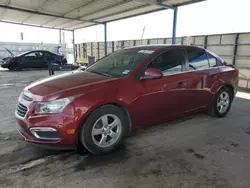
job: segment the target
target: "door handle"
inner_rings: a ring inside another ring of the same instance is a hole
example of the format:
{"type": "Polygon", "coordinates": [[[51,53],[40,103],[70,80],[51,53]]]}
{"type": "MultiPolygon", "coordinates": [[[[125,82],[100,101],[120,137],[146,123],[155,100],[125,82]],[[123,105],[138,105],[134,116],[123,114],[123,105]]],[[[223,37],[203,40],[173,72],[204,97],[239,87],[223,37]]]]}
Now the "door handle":
{"type": "Polygon", "coordinates": [[[212,77],[211,75],[212,81],[216,81],[218,77],[216,75],[212,75],[212,77]]]}
{"type": "Polygon", "coordinates": [[[178,85],[180,88],[183,88],[187,86],[188,85],[184,82],[179,82],[178,85]]]}

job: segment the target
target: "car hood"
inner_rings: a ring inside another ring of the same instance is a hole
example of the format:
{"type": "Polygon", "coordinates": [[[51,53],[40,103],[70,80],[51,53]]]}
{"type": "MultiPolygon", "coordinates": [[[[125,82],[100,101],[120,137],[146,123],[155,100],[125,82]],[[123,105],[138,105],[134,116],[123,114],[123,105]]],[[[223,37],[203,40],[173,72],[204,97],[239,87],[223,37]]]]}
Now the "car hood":
{"type": "Polygon", "coordinates": [[[7,48],[5,48],[7,52],[8,51],[10,53],[11,57],[12,57],[16,56],[7,48]]]}
{"type": "MultiPolygon", "coordinates": [[[[59,75],[46,78],[35,82],[26,87],[25,90],[31,92],[32,94],[37,96],[37,100],[44,100],[44,96],[45,98],[49,97],[50,99],[52,94],[54,98],[57,98],[59,93],[71,92],[75,89],[79,92],[85,92],[81,89],[80,91],[78,88],[84,88],[95,85],[96,84],[103,85],[98,83],[101,83],[106,82],[111,80],[115,80],[117,78],[112,78],[92,73],[85,71],[80,70],[76,70],[71,72],[59,75]]],[[[78,93],[71,93],[71,95],[76,95],[80,93],[78,93]]]]}
{"type": "Polygon", "coordinates": [[[6,61],[10,61],[8,60],[13,59],[13,57],[6,57],[1,60],[6,61]]]}

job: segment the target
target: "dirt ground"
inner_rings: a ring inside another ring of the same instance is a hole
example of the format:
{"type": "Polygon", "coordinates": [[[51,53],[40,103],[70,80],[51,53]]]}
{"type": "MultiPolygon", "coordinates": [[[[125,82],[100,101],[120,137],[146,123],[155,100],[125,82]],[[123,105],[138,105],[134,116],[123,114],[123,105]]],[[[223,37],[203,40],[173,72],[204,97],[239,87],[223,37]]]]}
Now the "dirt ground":
{"type": "Polygon", "coordinates": [[[18,135],[15,129],[16,124],[14,116],[14,110],[17,99],[21,91],[26,85],[35,80],[48,75],[48,71],[33,71],[11,72],[0,70],[0,106],[0,187],[3,188],[58,188],[81,188],[85,187],[92,188],[176,188],[250,188],[250,125],[250,94],[239,93],[233,104],[231,111],[226,118],[217,119],[201,114],[163,125],[153,127],[128,138],[123,146],[116,151],[110,154],[102,156],[93,156],[88,153],[77,154],[75,151],[55,151],[42,149],[27,143],[18,135]]]}

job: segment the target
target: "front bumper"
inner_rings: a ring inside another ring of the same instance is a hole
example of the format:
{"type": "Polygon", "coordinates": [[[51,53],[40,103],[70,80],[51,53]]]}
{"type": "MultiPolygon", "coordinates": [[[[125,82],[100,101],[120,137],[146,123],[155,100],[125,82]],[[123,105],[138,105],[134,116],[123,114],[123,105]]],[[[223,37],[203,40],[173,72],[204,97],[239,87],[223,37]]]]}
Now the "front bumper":
{"type": "Polygon", "coordinates": [[[77,146],[78,138],[78,128],[79,122],[75,120],[74,116],[65,114],[43,115],[31,115],[30,117],[28,113],[24,118],[19,117],[16,113],[16,118],[18,123],[17,130],[24,138],[27,141],[35,144],[48,146],[54,148],[74,148],[77,146]],[[45,127],[45,132],[34,132],[34,130],[37,131],[41,130],[45,127]],[[70,135],[68,130],[76,130],[74,132],[70,131],[70,135]],[[48,128],[54,131],[46,130],[48,128]]]}
{"type": "Polygon", "coordinates": [[[2,63],[1,66],[3,68],[9,68],[9,64],[5,63],[2,63]]]}

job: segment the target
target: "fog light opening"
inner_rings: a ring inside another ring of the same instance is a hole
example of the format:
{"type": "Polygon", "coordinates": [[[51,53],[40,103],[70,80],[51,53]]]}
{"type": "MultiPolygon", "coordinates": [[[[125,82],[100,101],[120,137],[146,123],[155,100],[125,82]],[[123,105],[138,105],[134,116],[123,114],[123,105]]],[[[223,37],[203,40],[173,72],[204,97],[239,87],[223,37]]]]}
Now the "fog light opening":
{"type": "Polygon", "coordinates": [[[60,136],[56,129],[47,127],[36,127],[34,128],[30,128],[30,132],[34,135],[35,138],[42,140],[59,140],[60,138],[60,136]]]}

